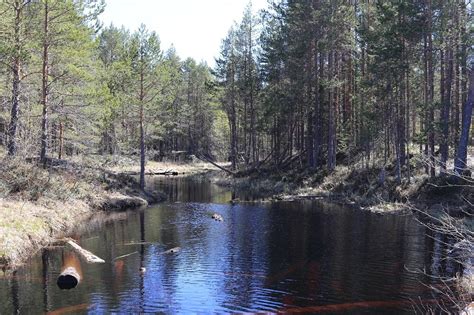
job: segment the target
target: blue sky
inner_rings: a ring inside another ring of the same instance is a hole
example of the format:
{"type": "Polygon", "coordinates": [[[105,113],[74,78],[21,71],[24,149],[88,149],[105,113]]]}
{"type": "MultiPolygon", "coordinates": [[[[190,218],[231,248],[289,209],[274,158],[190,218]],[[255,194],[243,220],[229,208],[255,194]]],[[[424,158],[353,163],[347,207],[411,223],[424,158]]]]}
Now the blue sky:
{"type": "MultiPolygon", "coordinates": [[[[218,54],[221,42],[234,21],[240,21],[244,10],[250,0],[106,0],[107,7],[101,17],[106,26],[112,23],[117,26],[124,26],[131,30],[136,30],[142,23],[159,34],[162,44],[162,49],[166,50],[173,44],[181,58],[192,57],[198,61],[205,60],[210,65],[214,65],[214,59],[218,54]]],[[[267,6],[267,0],[252,0],[252,5],[255,12],[267,6]]]]}

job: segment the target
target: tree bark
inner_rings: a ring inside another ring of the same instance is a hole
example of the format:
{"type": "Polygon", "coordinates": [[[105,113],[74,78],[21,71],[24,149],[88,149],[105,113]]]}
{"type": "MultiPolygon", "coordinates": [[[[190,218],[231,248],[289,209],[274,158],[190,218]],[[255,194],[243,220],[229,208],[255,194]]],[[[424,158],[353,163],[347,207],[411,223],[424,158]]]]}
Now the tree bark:
{"type": "Polygon", "coordinates": [[[58,158],[61,159],[62,159],[63,155],[64,141],[64,128],[62,120],[59,124],[59,136],[58,153],[58,158]]]}
{"type": "MultiPolygon", "coordinates": [[[[335,109],[337,105],[336,103],[335,88],[331,86],[329,96],[329,119],[328,142],[328,167],[329,171],[333,171],[336,166],[335,138],[336,128],[336,116],[335,109]]],[[[334,61],[337,57],[336,52],[330,52],[329,57],[328,67],[328,71],[331,75],[331,78],[334,78],[336,76],[336,72],[334,68],[334,61]]]]}
{"type": "Polygon", "coordinates": [[[457,151],[457,156],[455,160],[455,172],[461,175],[467,166],[467,151],[469,142],[469,138],[472,116],[473,111],[474,95],[474,69],[470,69],[470,73],[469,92],[467,100],[463,108],[463,114],[461,134],[457,151]]]}
{"type": "Polygon", "coordinates": [[[48,143],[48,109],[49,101],[48,103],[49,89],[49,13],[48,0],[45,0],[44,5],[44,14],[43,37],[43,49],[42,72],[42,98],[41,102],[43,106],[42,114],[41,135],[41,141],[40,160],[43,165],[46,161],[46,156],[48,143]]]}
{"type": "Polygon", "coordinates": [[[21,68],[21,30],[22,12],[23,6],[21,2],[18,0],[14,4],[15,15],[14,26],[14,39],[15,53],[12,65],[12,99],[11,114],[8,132],[8,155],[12,156],[17,153],[17,135],[19,115],[20,105],[20,90],[21,74],[20,76],[21,68]]]}
{"type": "Polygon", "coordinates": [[[141,190],[145,189],[145,141],[144,136],[145,138],[144,131],[144,76],[143,69],[141,69],[140,78],[140,106],[139,110],[140,136],[140,178],[139,180],[141,190]]]}
{"type": "Polygon", "coordinates": [[[434,97],[434,80],[433,57],[432,22],[432,1],[428,0],[428,46],[427,58],[428,70],[428,117],[427,121],[428,131],[428,143],[429,167],[429,172],[431,177],[435,177],[435,148],[434,119],[434,103],[433,105],[434,97]]]}
{"type": "Polygon", "coordinates": [[[444,88],[444,92],[443,107],[441,115],[442,135],[441,139],[442,139],[440,148],[441,154],[441,169],[444,174],[446,171],[446,165],[448,157],[449,151],[449,121],[450,117],[451,97],[452,85],[453,63],[453,53],[451,48],[447,50],[445,56],[445,82],[442,82],[444,88]]]}

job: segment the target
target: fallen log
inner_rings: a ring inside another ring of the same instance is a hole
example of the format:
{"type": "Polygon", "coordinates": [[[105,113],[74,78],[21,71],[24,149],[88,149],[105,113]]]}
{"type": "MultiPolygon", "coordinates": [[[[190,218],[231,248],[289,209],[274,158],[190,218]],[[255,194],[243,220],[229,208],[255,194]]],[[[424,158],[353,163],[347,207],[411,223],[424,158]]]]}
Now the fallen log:
{"type": "MultiPolygon", "coordinates": [[[[168,170],[166,171],[149,171],[145,172],[145,175],[150,176],[178,176],[180,172],[172,170],[168,170]]],[[[131,176],[135,176],[140,175],[140,172],[130,171],[126,171],[128,172],[120,172],[119,174],[131,176]]]]}
{"type": "Polygon", "coordinates": [[[65,290],[69,290],[74,288],[81,282],[82,274],[82,270],[80,261],[74,252],[66,252],[63,258],[62,272],[57,279],[57,284],[60,289],[65,290]]]}
{"type": "Polygon", "coordinates": [[[85,259],[87,263],[105,263],[105,261],[99,257],[95,255],[89,251],[86,250],[80,246],[74,241],[70,239],[65,241],[67,242],[66,243],[72,247],[79,255],[85,259]]]}
{"type": "Polygon", "coordinates": [[[68,267],[60,274],[57,280],[57,284],[60,289],[65,290],[69,290],[74,288],[79,284],[81,280],[81,276],[80,275],[74,267],[68,267]]]}
{"type": "Polygon", "coordinates": [[[205,162],[209,163],[218,168],[230,174],[235,176],[236,174],[235,172],[225,168],[221,166],[209,159],[204,156],[201,156],[196,154],[195,156],[200,160],[204,162],[205,162]]]}

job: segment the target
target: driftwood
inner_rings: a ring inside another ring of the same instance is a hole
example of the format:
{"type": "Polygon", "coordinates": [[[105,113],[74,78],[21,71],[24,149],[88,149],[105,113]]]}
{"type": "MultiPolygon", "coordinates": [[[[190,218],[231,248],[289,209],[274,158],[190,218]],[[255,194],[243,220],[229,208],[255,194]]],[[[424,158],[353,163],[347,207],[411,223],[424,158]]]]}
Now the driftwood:
{"type": "Polygon", "coordinates": [[[105,263],[105,261],[92,253],[91,252],[84,249],[80,246],[74,241],[70,239],[66,239],[68,240],[65,240],[67,244],[71,246],[74,250],[77,253],[86,260],[87,263],[105,263]]]}

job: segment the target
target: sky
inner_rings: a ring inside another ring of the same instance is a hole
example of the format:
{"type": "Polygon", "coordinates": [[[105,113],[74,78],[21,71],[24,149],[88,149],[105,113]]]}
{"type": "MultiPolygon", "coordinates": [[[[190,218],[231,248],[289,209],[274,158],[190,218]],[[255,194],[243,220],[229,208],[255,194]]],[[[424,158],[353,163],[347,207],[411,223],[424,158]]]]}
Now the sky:
{"type": "MultiPolygon", "coordinates": [[[[222,39],[226,36],[234,21],[240,22],[243,12],[250,0],[106,0],[106,8],[100,19],[107,27],[111,23],[119,27],[123,25],[134,32],[143,22],[149,30],[156,31],[160,38],[163,50],[168,50],[173,44],[179,56],[183,59],[191,57],[198,61],[206,61],[210,66],[214,66],[214,58],[218,56],[222,39]]],[[[261,9],[267,7],[267,0],[252,0],[253,11],[256,12],[261,9]]]]}

